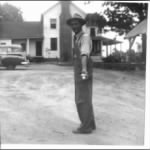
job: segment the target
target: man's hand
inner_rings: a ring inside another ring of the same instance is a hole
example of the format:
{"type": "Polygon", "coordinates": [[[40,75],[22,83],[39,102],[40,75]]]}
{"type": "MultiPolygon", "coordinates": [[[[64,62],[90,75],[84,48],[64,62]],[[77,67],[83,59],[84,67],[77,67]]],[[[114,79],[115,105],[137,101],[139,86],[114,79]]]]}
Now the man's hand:
{"type": "Polygon", "coordinates": [[[83,81],[84,80],[88,79],[88,72],[85,72],[85,71],[81,73],[81,77],[83,81]]]}
{"type": "Polygon", "coordinates": [[[87,65],[87,56],[86,55],[82,55],[81,61],[82,65],[81,63],[82,67],[81,74],[81,78],[84,80],[88,79],[87,65]]]}

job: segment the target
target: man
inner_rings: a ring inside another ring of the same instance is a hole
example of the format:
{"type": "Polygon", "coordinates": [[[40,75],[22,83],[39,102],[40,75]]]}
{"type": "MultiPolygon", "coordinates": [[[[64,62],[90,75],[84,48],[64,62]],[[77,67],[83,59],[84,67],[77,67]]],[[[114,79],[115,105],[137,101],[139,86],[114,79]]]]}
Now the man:
{"type": "Polygon", "coordinates": [[[74,68],[75,88],[75,101],[77,108],[78,113],[81,124],[77,129],[72,132],[75,133],[80,133],[82,134],[87,133],[91,133],[96,127],[94,117],[92,102],[92,61],[90,57],[90,55],[92,48],[92,43],[89,35],[85,33],[82,31],[82,27],[86,22],[80,15],[76,14],[73,16],[74,17],[67,20],[67,23],[71,28],[75,34],[74,37],[74,47],[73,51],[74,63],[74,68]]]}

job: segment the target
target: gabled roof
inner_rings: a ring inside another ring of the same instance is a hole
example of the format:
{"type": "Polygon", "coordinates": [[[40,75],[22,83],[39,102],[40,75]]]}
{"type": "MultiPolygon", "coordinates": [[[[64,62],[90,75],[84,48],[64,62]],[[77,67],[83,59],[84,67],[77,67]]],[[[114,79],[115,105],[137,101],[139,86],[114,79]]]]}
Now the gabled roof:
{"type": "Polygon", "coordinates": [[[140,34],[144,34],[147,33],[147,19],[146,19],[141,22],[136,26],[129,32],[128,33],[125,38],[129,38],[134,37],[140,34]]]}
{"type": "Polygon", "coordinates": [[[54,8],[58,5],[59,5],[60,2],[58,2],[49,8],[43,13],[41,14],[44,15],[48,12],[54,8]]]}
{"type": "Polygon", "coordinates": [[[40,22],[13,22],[8,21],[6,22],[1,22],[0,25],[0,39],[17,39],[34,38],[42,38],[42,23],[40,22]]]}
{"type": "MultiPolygon", "coordinates": [[[[44,15],[48,12],[53,9],[62,2],[64,1],[59,2],[61,1],[58,2],[49,8],[43,13],[41,14],[44,15]]],[[[84,14],[87,14],[75,4],[71,1],[69,2],[68,0],[69,3],[77,9],[84,14]]]]}

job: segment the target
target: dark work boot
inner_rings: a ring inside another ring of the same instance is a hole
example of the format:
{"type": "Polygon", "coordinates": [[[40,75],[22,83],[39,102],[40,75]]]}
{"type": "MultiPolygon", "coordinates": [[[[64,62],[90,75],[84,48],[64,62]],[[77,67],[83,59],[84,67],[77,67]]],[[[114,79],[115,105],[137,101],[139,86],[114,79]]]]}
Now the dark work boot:
{"type": "Polygon", "coordinates": [[[78,127],[78,129],[71,131],[75,134],[88,134],[92,133],[92,128],[86,129],[87,130],[83,129],[79,129],[78,127]]]}

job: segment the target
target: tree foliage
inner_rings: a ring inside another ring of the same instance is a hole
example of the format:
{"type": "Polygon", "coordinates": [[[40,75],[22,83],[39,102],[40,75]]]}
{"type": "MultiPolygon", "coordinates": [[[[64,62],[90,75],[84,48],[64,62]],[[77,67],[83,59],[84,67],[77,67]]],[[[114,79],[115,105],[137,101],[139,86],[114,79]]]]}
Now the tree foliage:
{"type": "Polygon", "coordinates": [[[6,3],[2,5],[0,3],[0,15],[2,19],[2,20],[7,21],[23,21],[22,13],[20,9],[14,6],[7,3],[6,3]]]}
{"type": "Polygon", "coordinates": [[[147,17],[148,9],[148,4],[146,3],[132,3],[114,2],[104,2],[103,6],[107,6],[106,11],[105,9],[104,13],[107,17],[108,18],[107,25],[111,27],[111,29],[120,33],[121,34],[122,34],[129,31],[138,23],[143,20],[147,17]]]}
{"type": "Polygon", "coordinates": [[[89,26],[97,26],[99,29],[100,31],[106,24],[106,19],[104,18],[105,17],[97,13],[92,13],[94,14],[87,14],[85,19],[86,19],[88,27],[89,26]]]}

